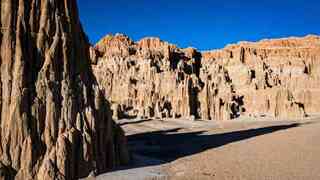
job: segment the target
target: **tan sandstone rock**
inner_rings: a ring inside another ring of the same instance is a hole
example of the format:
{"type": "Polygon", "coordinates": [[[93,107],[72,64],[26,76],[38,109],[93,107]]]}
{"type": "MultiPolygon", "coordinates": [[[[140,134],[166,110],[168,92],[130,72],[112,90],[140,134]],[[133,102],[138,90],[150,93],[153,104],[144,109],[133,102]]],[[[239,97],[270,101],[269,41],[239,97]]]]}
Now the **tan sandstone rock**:
{"type": "MultiPolygon", "coordinates": [[[[230,45],[223,49],[203,53],[202,63],[203,67],[200,77],[204,79],[211,77],[225,76],[233,90],[233,93],[242,98],[239,104],[243,110],[242,114],[260,116],[269,116],[283,118],[297,118],[306,116],[306,115],[320,112],[319,104],[320,86],[320,38],[316,36],[307,36],[303,38],[292,38],[269,40],[263,40],[255,43],[243,42],[234,45],[230,45]],[[219,67],[224,70],[219,72],[219,67]]],[[[215,101],[212,95],[214,90],[218,92],[216,96],[223,96],[227,93],[223,92],[224,87],[209,88],[217,85],[218,83],[211,80],[206,82],[209,93],[202,93],[203,99],[211,99],[210,103],[215,101]]],[[[203,108],[204,112],[215,110],[214,103],[204,104],[203,108]]],[[[215,117],[213,111],[209,116],[215,117]]]]}
{"type": "Polygon", "coordinates": [[[0,99],[1,118],[0,123],[0,179],[75,179],[86,176],[91,172],[101,173],[107,171],[116,166],[127,161],[128,155],[124,146],[125,140],[122,130],[112,122],[109,106],[102,93],[99,89],[89,66],[89,46],[80,24],[77,9],[76,0],[1,0],[1,27],[0,42],[1,46],[0,99]]]}
{"type": "Polygon", "coordinates": [[[106,95],[113,105],[114,118],[124,118],[140,116],[146,118],[193,117],[205,119],[222,120],[232,119],[241,116],[267,116],[281,118],[301,118],[307,115],[320,112],[319,104],[320,86],[319,76],[320,68],[320,38],[316,36],[307,36],[303,38],[290,38],[270,40],[264,40],[254,43],[246,42],[230,45],[220,50],[209,51],[201,53],[193,48],[182,49],[156,38],[145,38],[135,43],[124,35],[118,34],[114,36],[109,35],[103,39],[95,46],[96,54],[100,55],[93,66],[94,73],[101,88],[105,90],[106,95]]]}
{"type": "Polygon", "coordinates": [[[152,117],[160,118],[179,117],[187,117],[197,114],[197,105],[199,105],[197,95],[200,89],[198,76],[200,71],[200,62],[201,54],[193,49],[182,50],[173,45],[156,38],[145,38],[135,43],[126,36],[119,34],[113,36],[108,35],[96,45],[97,53],[103,55],[98,60],[96,65],[93,65],[93,70],[97,78],[98,82],[105,91],[106,96],[114,105],[114,118],[118,118],[143,117],[147,118],[152,117]]]}

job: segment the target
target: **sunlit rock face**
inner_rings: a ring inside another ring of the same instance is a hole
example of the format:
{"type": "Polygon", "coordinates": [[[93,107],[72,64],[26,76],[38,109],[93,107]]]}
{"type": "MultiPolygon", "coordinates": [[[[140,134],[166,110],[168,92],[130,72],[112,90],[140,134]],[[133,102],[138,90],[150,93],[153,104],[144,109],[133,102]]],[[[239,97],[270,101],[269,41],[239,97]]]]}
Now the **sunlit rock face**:
{"type": "Polygon", "coordinates": [[[114,36],[109,35],[104,38],[92,48],[93,70],[99,84],[112,104],[114,118],[142,117],[149,118],[173,118],[182,117],[190,119],[199,118],[203,119],[222,120],[233,119],[242,116],[267,116],[279,118],[301,118],[320,111],[319,105],[320,85],[319,77],[320,71],[320,38],[316,36],[307,36],[303,38],[293,38],[269,40],[264,40],[255,43],[247,42],[241,42],[237,44],[229,45],[223,49],[203,52],[202,53],[192,48],[182,49],[156,38],[145,38],[135,43],[125,35],[118,34],[114,36]]]}
{"type": "Polygon", "coordinates": [[[306,115],[320,112],[320,73],[320,38],[316,36],[307,36],[303,38],[293,38],[270,40],[263,40],[257,43],[243,42],[234,45],[230,45],[223,49],[203,53],[202,66],[200,77],[207,85],[201,95],[202,108],[201,109],[204,118],[215,119],[229,119],[241,115],[268,116],[282,118],[296,118],[305,117],[306,115]]]}
{"type": "Polygon", "coordinates": [[[0,22],[1,26],[0,42],[1,46],[0,59],[1,70],[0,75],[0,110],[1,115],[0,124],[0,179],[75,179],[87,176],[90,172],[99,173],[107,171],[116,166],[127,161],[128,156],[125,146],[125,140],[122,130],[113,123],[109,106],[98,86],[90,68],[89,53],[89,45],[81,27],[78,16],[76,0],[1,0],[0,22]]]}
{"type": "Polygon", "coordinates": [[[120,34],[113,36],[107,36],[96,45],[96,54],[100,55],[93,68],[95,74],[98,82],[105,91],[105,94],[112,103],[114,112],[114,118],[146,117],[144,118],[155,117],[161,118],[178,117],[188,117],[191,115],[197,115],[198,105],[199,107],[198,97],[198,93],[202,87],[199,78],[201,54],[193,49],[180,49],[173,45],[156,38],[146,38],[135,43],[127,37],[120,34]]]}

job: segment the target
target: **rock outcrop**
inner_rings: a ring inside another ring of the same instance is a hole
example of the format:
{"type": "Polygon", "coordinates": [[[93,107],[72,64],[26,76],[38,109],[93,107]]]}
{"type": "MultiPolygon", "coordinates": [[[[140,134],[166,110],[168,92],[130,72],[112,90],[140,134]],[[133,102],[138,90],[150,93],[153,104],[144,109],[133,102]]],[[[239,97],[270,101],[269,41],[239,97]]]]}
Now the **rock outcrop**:
{"type": "Polygon", "coordinates": [[[93,57],[99,57],[95,66],[93,64],[93,70],[97,78],[98,83],[105,89],[105,94],[112,103],[114,112],[114,118],[149,117],[167,118],[172,117],[190,117],[191,114],[196,116],[199,103],[197,96],[200,88],[199,78],[201,54],[194,49],[180,49],[173,45],[156,38],[145,38],[135,43],[126,36],[119,34],[115,36],[107,36],[98,43],[95,48],[97,51],[93,57]]]}
{"type": "Polygon", "coordinates": [[[114,118],[144,117],[149,118],[171,118],[182,117],[192,119],[196,118],[218,120],[234,119],[240,116],[267,116],[279,118],[302,118],[310,114],[320,112],[319,104],[320,86],[320,38],[316,36],[307,36],[303,38],[292,38],[272,40],[264,40],[256,43],[244,42],[228,46],[220,50],[209,51],[201,53],[192,48],[182,49],[156,38],[145,38],[135,43],[125,35],[118,34],[114,36],[108,35],[95,45],[92,51],[94,61],[93,70],[101,87],[105,90],[106,95],[112,104],[114,118]]]}
{"type": "Polygon", "coordinates": [[[122,130],[112,121],[109,106],[104,97],[103,92],[99,90],[89,64],[89,45],[80,24],[77,11],[76,0],[1,0],[0,14],[1,26],[0,42],[1,46],[0,98],[0,179],[75,179],[86,176],[90,173],[100,173],[109,170],[115,166],[127,161],[128,156],[125,146],[125,140],[122,130]]]}
{"type": "Polygon", "coordinates": [[[303,38],[292,38],[272,40],[264,40],[256,43],[244,42],[234,45],[230,45],[221,50],[212,51],[203,53],[201,77],[206,85],[201,95],[202,99],[202,106],[201,110],[204,118],[209,119],[230,119],[241,115],[264,116],[268,116],[282,118],[300,118],[311,114],[320,112],[319,104],[320,86],[320,37],[314,36],[307,36],[303,38]]]}

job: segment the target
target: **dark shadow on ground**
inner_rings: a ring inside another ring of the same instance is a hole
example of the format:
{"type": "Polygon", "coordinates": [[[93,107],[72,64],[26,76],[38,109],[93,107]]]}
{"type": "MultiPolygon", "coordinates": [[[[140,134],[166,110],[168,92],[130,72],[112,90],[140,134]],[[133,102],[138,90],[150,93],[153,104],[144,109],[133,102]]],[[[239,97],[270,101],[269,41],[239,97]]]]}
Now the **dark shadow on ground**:
{"type": "Polygon", "coordinates": [[[206,150],[215,148],[231,143],[267,134],[300,126],[302,124],[295,123],[290,125],[281,125],[266,127],[255,129],[244,130],[232,132],[218,134],[206,135],[204,131],[193,132],[187,133],[181,133],[177,132],[181,129],[173,129],[165,131],[160,131],[137,134],[128,136],[128,140],[129,150],[134,154],[139,157],[137,161],[133,157],[133,164],[129,167],[124,167],[120,169],[125,169],[157,165],[173,161],[179,158],[196,154],[202,152],[206,150]]]}
{"type": "Polygon", "coordinates": [[[137,124],[150,121],[153,119],[142,119],[144,120],[133,121],[121,122],[121,120],[117,120],[119,121],[118,125],[122,126],[130,124],[137,124]]]}

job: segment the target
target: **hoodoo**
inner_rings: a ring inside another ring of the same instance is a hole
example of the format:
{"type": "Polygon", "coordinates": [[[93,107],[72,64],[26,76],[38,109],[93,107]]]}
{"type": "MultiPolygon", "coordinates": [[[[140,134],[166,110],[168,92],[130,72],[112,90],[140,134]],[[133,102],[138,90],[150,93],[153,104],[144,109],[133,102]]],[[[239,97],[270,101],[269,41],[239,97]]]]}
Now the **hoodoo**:
{"type": "Polygon", "coordinates": [[[0,100],[0,179],[75,179],[86,176],[92,173],[99,173],[107,171],[115,166],[127,161],[128,155],[125,146],[125,141],[122,130],[113,123],[108,103],[99,89],[90,68],[89,53],[89,44],[79,21],[76,0],[1,0],[1,28],[0,41],[1,45],[0,100]]]}

